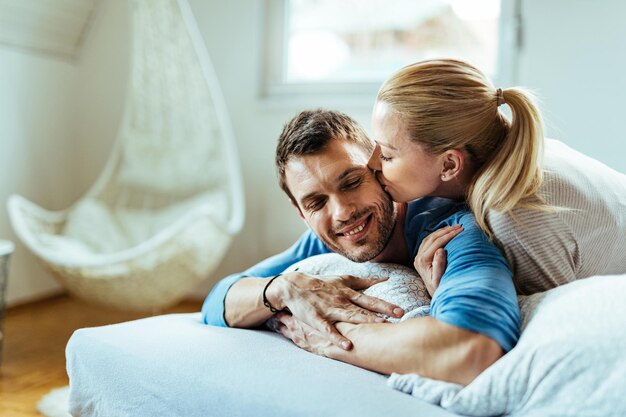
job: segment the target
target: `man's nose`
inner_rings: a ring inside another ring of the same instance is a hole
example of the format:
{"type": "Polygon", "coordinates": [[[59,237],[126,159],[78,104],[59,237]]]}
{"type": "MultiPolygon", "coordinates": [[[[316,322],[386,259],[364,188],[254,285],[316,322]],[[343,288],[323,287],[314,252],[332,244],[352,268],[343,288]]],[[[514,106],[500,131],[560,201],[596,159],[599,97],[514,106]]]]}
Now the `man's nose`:
{"type": "Polygon", "coordinates": [[[376,145],[368,161],[367,166],[372,170],[377,171],[381,171],[382,168],[380,160],[380,146],[376,145]]]}
{"type": "Polygon", "coordinates": [[[349,196],[341,195],[333,198],[333,214],[334,220],[339,221],[347,221],[351,219],[354,214],[357,210],[356,204],[352,200],[349,196]]]}

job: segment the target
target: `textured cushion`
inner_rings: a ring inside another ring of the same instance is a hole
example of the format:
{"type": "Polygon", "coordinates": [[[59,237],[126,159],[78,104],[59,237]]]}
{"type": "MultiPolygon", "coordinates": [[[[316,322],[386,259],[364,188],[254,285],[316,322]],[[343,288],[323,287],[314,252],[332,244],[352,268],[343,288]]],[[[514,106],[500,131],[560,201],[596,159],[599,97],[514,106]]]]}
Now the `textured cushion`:
{"type": "Polygon", "coordinates": [[[432,380],[415,375],[392,375],[388,381],[392,387],[460,414],[476,416],[506,415],[523,416],[588,416],[621,417],[626,415],[626,304],[626,275],[588,278],[528,297],[519,297],[523,315],[522,334],[516,347],[479,376],[467,387],[432,380]]]}
{"type": "Polygon", "coordinates": [[[286,272],[297,269],[302,272],[322,278],[330,276],[343,275],[351,275],[362,278],[382,278],[389,277],[386,281],[376,284],[363,291],[367,295],[373,296],[404,308],[405,314],[400,320],[384,315],[389,321],[394,322],[405,320],[409,318],[429,315],[431,298],[421,278],[414,269],[399,264],[366,262],[362,263],[353,262],[338,254],[322,254],[305,259],[289,267],[286,272]]]}

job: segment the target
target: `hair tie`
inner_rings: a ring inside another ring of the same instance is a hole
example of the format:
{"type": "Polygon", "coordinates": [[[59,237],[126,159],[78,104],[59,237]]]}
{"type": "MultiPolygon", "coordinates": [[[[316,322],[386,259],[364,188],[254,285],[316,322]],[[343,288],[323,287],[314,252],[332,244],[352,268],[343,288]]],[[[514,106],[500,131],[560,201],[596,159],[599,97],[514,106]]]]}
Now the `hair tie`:
{"type": "Polygon", "coordinates": [[[500,88],[498,88],[496,94],[497,101],[497,105],[498,107],[504,104],[506,104],[505,98],[504,98],[502,89],[500,88]]]}

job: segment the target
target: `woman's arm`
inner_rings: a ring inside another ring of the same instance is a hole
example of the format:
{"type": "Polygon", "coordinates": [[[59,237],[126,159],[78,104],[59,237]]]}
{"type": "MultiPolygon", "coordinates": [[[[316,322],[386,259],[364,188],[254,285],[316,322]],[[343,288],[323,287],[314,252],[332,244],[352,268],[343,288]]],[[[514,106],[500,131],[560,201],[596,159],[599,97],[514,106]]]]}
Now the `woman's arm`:
{"type": "Polygon", "coordinates": [[[342,334],[353,342],[353,349],[349,351],[341,350],[331,344],[321,334],[290,316],[283,314],[279,318],[282,324],[280,329],[285,336],[291,339],[300,347],[321,355],[385,374],[398,373],[417,373],[422,376],[466,385],[503,355],[503,350],[497,342],[483,335],[447,324],[430,317],[415,318],[395,324],[363,324],[337,323],[337,327],[342,334]]]}

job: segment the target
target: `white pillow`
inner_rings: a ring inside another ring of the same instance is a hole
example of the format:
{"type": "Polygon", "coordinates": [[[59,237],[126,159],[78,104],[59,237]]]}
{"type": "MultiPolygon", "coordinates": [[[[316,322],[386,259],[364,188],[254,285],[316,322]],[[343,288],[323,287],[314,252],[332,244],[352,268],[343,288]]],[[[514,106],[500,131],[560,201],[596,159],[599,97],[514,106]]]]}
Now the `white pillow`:
{"type": "Polygon", "coordinates": [[[389,386],[459,414],[474,416],[508,415],[517,416],[587,416],[622,417],[626,415],[626,275],[587,278],[530,297],[519,297],[523,318],[521,338],[516,346],[466,387],[413,375],[392,375],[389,379],[389,386]]]}
{"type": "Polygon", "coordinates": [[[364,294],[379,298],[390,303],[397,305],[405,310],[405,315],[399,319],[380,314],[391,322],[401,321],[414,317],[425,316],[429,314],[431,298],[421,278],[414,269],[399,264],[366,262],[362,263],[353,262],[338,254],[333,253],[314,256],[301,261],[288,267],[285,272],[297,270],[321,278],[339,275],[351,275],[362,278],[378,278],[389,277],[386,281],[376,284],[363,291],[364,294]]]}

